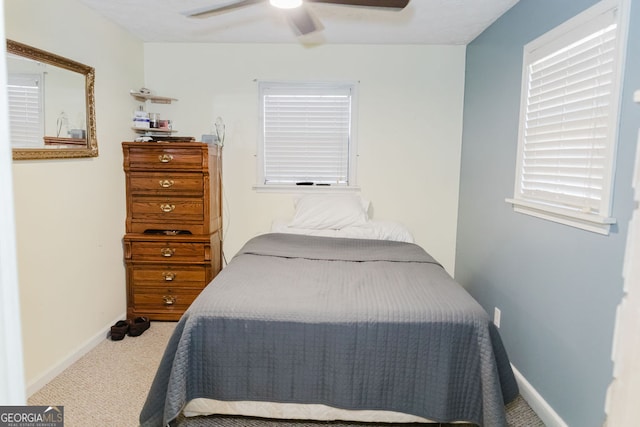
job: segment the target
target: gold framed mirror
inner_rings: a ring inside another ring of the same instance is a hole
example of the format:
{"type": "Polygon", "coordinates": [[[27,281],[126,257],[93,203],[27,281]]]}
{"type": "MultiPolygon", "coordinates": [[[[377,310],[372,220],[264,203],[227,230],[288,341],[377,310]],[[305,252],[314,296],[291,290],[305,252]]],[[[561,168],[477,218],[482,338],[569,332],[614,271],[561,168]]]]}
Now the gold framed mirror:
{"type": "Polygon", "coordinates": [[[14,160],[96,157],[98,153],[96,133],[94,89],[95,72],[94,68],[52,53],[11,40],[7,40],[7,65],[11,142],[14,160]]]}

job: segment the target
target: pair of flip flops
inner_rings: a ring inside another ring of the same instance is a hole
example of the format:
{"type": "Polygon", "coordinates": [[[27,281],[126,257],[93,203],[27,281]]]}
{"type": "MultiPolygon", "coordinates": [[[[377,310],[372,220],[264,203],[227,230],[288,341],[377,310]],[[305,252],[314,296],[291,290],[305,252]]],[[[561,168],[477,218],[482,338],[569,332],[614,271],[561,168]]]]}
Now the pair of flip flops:
{"type": "Polygon", "coordinates": [[[111,340],[116,341],[122,340],[127,334],[130,336],[135,337],[140,335],[150,327],[150,320],[146,317],[137,317],[131,320],[120,320],[114,324],[111,328],[110,334],[111,340]]]}

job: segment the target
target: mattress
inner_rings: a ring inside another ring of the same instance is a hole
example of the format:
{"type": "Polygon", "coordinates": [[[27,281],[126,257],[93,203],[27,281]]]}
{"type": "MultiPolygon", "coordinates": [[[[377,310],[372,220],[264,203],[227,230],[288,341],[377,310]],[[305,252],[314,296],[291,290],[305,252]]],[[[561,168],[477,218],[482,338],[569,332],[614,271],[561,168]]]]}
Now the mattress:
{"type": "Polygon", "coordinates": [[[252,238],[221,273],[205,289],[180,320],[169,342],[140,417],[141,426],[163,426],[178,416],[187,403],[195,399],[212,399],[222,402],[272,402],[290,404],[319,405],[353,411],[391,411],[437,422],[470,422],[483,426],[506,426],[504,405],[518,395],[517,386],[499,334],[480,305],[430,256],[416,244],[402,242],[335,238],[272,233],[252,238]]]}
{"type": "Polygon", "coordinates": [[[428,423],[433,421],[418,416],[391,411],[375,410],[350,410],[335,408],[327,405],[317,404],[309,404],[243,401],[231,402],[221,401],[213,399],[198,398],[190,401],[183,410],[183,415],[189,417],[215,415],[239,415],[271,419],[334,421],[350,421],[376,423],[428,423]]]}

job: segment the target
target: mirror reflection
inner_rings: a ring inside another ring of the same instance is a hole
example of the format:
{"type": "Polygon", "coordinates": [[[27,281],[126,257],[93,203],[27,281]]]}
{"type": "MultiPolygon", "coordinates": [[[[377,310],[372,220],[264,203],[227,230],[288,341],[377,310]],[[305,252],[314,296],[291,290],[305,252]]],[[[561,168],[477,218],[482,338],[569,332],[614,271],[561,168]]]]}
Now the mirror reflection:
{"type": "Polygon", "coordinates": [[[7,45],[7,78],[11,137],[14,159],[37,159],[98,156],[97,143],[95,137],[95,126],[93,96],[93,86],[94,72],[93,68],[76,62],[32,47],[8,40],[7,45]]]}

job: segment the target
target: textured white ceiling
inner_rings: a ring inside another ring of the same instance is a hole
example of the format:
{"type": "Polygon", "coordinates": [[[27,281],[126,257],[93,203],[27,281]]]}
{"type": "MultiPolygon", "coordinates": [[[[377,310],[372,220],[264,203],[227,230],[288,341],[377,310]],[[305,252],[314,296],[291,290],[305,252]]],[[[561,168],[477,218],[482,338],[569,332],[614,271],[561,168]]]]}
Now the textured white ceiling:
{"type": "Polygon", "coordinates": [[[467,44],[519,0],[413,0],[401,12],[358,7],[314,3],[309,5],[325,29],[297,39],[281,11],[269,5],[267,1],[203,19],[186,18],[182,13],[207,6],[226,4],[233,0],[80,0],[85,4],[110,20],[125,28],[138,38],[146,42],[209,42],[232,43],[301,43],[310,44],[321,43],[342,44],[346,43],[363,44],[467,44]]]}

